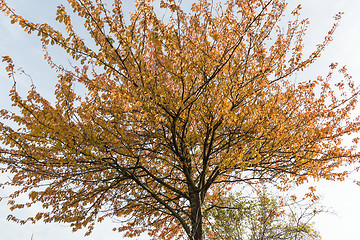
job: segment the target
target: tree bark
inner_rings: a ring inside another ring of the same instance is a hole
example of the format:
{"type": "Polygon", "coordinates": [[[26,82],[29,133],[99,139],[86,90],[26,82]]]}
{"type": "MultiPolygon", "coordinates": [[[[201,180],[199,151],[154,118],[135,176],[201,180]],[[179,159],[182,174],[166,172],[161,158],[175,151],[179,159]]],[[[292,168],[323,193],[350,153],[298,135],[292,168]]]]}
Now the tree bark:
{"type": "Polygon", "coordinates": [[[191,233],[190,240],[203,240],[202,218],[201,204],[201,200],[199,194],[199,192],[195,192],[191,194],[190,194],[191,218],[191,233]]]}

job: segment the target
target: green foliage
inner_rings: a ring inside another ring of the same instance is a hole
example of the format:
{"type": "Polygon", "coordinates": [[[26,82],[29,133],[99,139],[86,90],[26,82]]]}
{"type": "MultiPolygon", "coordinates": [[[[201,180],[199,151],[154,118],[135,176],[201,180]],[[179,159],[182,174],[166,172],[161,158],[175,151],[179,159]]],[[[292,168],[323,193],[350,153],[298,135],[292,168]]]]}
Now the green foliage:
{"type": "Polygon", "coordinates": [[[266,190],[261,192],[256,192],[254,197],[244,197],[241,191],[220,199],[219,204],[213,207],[209,212],[207,218],[209,222],[207,229],[207,239],[246,240],[316,240],[321,239],[320,235],[314,228],[312,220],[316,216],[325,210],[318,206],[318,202],[302,200],[298,202],[294,196],[287,199],[274,195],[269,194],[266,190]],[[284,205],[285,201],[289,205],[284,205]]]}

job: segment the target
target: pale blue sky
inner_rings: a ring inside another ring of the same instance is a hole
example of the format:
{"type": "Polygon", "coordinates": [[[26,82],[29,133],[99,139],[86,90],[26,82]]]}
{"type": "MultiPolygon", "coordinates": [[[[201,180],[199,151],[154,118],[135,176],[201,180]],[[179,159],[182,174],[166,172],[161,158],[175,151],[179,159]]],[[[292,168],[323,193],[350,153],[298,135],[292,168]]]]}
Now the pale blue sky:
{"type": "MultiPolygon", "coordinates": [[[[291,9],[301,2],[303,6],[303,17],[310,17],[310,28],[306,40],[306,46],[309,51],[314,49],[316,44],[321,42],[326,33],[331,27],[333,20],[332,16],[341,11],[346,12],[335,35],[334,41],[327,49],[321,59],[297,78],[310,78],[327,73],[327,66],[332,62],[338,62],[342,65],[347,65],[350,74],[356,79],[360,79],[360,48],[359,44],[360,34],[360,1],[356,0],[289,0],[291,9]]],[[[350,181],[335,183],[323,181],[317,184],[318,192],[324,196],[323,204],[334,210],[338,215],[324,215],[317,218],[316,225],[321,232],[324,240],[344,239],[349,240],[360,240],[360,232],[358,231],[360,211],[360,187],[350,181]]],[[[43,60],[41,45],[36,35],[27,35],[17,26],[9,24],[9,20],[0,14],[0,56],[7,55],[12,57],[17,66],[21,66],[32,78],[40,92],[47,96],[52,97],[53,87],[56,81],[56,75],[43,60]]],[[[118,225],[110,220],[96,226],[93,234],[88,237],[83,237],[83,232],[72,233],[70,228],[57,224],[29,224],[22,226],[5,221],[6,217],[10,212],[4,201],[0,203],[0,239],[13,240],[21,240],[30,239],[34,233],[34,240],[78,240],[82,239],[95,240],[103,240],[122,239],[121,234],[112,232],[112,228],[118,225]]],[[[65,1],[62,0],[8,0],[18,13],[35,21],[53,23],[57,4],[65,1]]],[[[12,82],[7,78],[2,65],[0,65],[0,79],[1,83],[0,94],[0,108],[5,108],[9,106],[8,92],[11,88],[12,82]]],[[[18,82],[18,88],[25,92],[31,81],[25,78],[18,82]]],[[[27,210],[22,214],[36,212],[36,209],[27,210]]],[[[66,56],[59,54],[58,60],[63,59],[67,60],[66,56]]],[[[0,197],[6,194],[5,190],[0,189],[0,197]]],[[[355,174],[351,176],[360,180],[360,174],[355,174]]],[[[1,176],[0,180],[5,178],[7,176],[1,176]]]]}

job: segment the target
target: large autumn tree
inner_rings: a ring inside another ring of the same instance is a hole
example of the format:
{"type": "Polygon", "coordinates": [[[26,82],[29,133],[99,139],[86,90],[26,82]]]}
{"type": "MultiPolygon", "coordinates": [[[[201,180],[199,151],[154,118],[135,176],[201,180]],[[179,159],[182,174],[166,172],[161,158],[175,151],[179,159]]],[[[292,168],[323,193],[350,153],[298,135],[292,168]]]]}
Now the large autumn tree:
{"type": "MultiPolygon", "coordinates": [[[[39,34],[45,50],[50,45],[56,45],[64,49],[74,60],[71,68],[66,68],[53,62],[47,53],[44,58],[59,72],[54,103],[42,97],[33,85],[25,98],[19,95],[15,84],[9,95],[17,111],[1,110],[1,117],[13,125],[1,124],[1,161],[14,176],[7,184],[20,187],[9,202],[14,210],[40,202],[45,209],[27,221],[63,222],[70,223],[75,230],[87,226],[91,232],[94,223],[108,217],[120,218],[125,223],[117,228],[130,237],[146,231],[155,239],[187,238],[191,240],[203,240],[204,212],[215,207],[219,199],[235,184],[255,184],[259,182],[270,182],[285,190],[290,185],[302,183],[310,178],[342,179],[347,175],[338,167],[358,162],[358,154],[353,146],[342,144],[345,135],[351,135],[358,130],[358,119],[352,112],[358,99],[358,90],[344,68],[340,68],[341,79],[333,80],[332,76],[338,65],[332,64],[328,75],[311,80],[294,80],[294,74],[305,69],[318,58],[331,39],[340,16],[336,15],[334,26],[310,55],[303,57],[303,39],[308,22],[299,18],[300,6],[289,13],[289,23],[281,21],[286,5],[285,0],[228,0],[218,4],[207,0],[199,0],[184,10],[176,0],[137,0],[136,9],[127,20],[124,16],[121,1],[83,0],[67,0],[69,6],[58,5],[56,20],[65,25],[62,32],[46,24],[34,23],[17,14],[5,1],[1,0],[1,10],[27,32],[39,34]],[[82,39],[71,24],[74,19],[83,21],[88,37],[82,39]],[[29,202],[24,205],[16,202],[17,195],[25,192],[29,193],[29,202]],[[84,85],[86,91],[74,92],[73,83],[84,85]],[[75,13],[69,14],[69,7],[75,13]]],[[[10,57],[4,57],[10,77],[15,78],[16,69],[10,57]]],[[[23,222],[14,216],[8,216],[11,220],[23,222]]]]}

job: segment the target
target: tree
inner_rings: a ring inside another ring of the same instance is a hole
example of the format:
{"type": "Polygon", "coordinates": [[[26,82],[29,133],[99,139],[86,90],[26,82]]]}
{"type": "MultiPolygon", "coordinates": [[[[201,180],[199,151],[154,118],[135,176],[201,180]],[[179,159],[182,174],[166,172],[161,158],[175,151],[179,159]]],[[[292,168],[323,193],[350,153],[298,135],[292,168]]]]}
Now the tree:
{"type": "Polygon", "coordinates": [[[301,200],[297,200],[295,196],[285,198],[267,193],[268,190],[257,191],[251,198],[245,197],[241,191],[222,198],[218,205],[209,212],[207,218],[211,224],[206,227],[207,239],[245,240],[316,240],[321,239],[320,235],[313,227],[313,218],[321,213],[326,212],[317,202],[301,200]],[[285,201],[288,205],[284,205],[285,201]]]}
{"type": "MultiPolygon", "coordinates": [[[[49,54],[44,55],[50,65],[59,72],[55,94],[56,102],[52,103],[40,95],[34,85],[25,97],[21,97],[14,86],[10,93],[11,100],[19,112],[13,113],[5,109],[1,111],[2,119],[14,121],[18,129],[1,123],[1,162],[7,166],[5,170],[13,173],[13,178],[5,184],[22,187],[11,195],[12,209],[29,207],[34,203],[42,203],[44,211],[26,221],[70,222],[74,230],[87,226],[90,233],[95,223],[107,217],[115,217],[127,221],[117,229],[130,237],[146,231],[156,239],[180,238],[185,234],[189,240],[203,240],[203,214],[235,185],[271,182],[283,190],[294,184],[301,184],[310,178],[340,180],[347,176],[338,167],[358,163],[357,138],[353,136],[354,146],[342,145],[343,137],[358,131],[358,116],[351,115],[358,99],[358,89],[344,68],[338,69],[344,78],[336,81],[331,78],[338,64],[331,64],[329,75],[312,80],[296,82],[293,77],[295,73],[304,70],[319,57],[331,39],[342,13],[336,15],[334,26],[309,57],[303,57],[303,41],[308,21],[300,19],[300,6],[291,13],[292,20],[284,27],[281,21],[286,5],[284,0],[229,0],[222,4],[201,0],[193,4],[190,11],[184,11],[175,0],[162,0],[157,2],[169,14],[159,17],[151,0],[136,0],[136,10],[127,21],[123,15],[121,1],[113,0],[111,7],[100,0],[68,0],[69,7],[82,19],[89,38],[83,38],[76,33],[66,6],[58,6],[56,19],[66,27],[63,33],[46,24],[34,23],[20,16],[2,0],[1,10],[28,33],[36,32],[40,37],[45,50],[52,44],[62,48],[74,59],[72,67],[66,68],[53,62],[49,54]],[[28,192],[30,201],[25,204],[15,202],[17,195],[28,192]],[[73,83],[84,85],[86,92],[74,92],[73,83]]],[[[11,58],[6,56],[2,60],[8,63],[7,70],[11,78],[15,78],[16,70],[11,58]]],[[[9,219],[22,223],[26,222],[10,215],[9,219]]]]}

